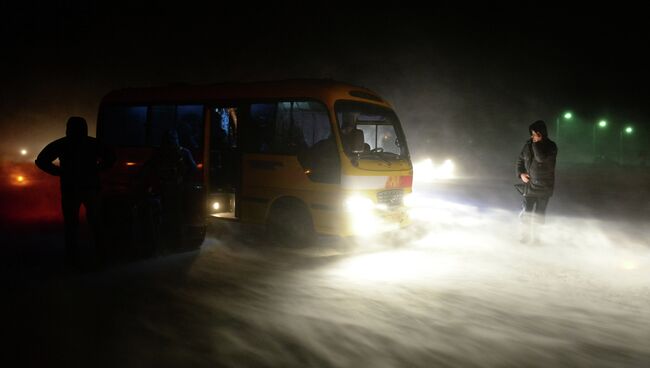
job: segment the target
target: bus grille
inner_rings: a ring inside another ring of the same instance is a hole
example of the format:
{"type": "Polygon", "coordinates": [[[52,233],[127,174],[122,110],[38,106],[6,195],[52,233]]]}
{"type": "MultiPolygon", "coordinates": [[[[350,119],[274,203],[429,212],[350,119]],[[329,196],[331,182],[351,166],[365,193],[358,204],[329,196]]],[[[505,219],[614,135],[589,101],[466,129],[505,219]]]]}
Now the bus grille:
{"type": "Polygon", "coordinates": [[[390,190],[382,191],[377,193],[377,200],[378,204],[384,204],[390,207],[399,206],[403,204],[403,190],[398,189],[396,190],[390,190]]]}

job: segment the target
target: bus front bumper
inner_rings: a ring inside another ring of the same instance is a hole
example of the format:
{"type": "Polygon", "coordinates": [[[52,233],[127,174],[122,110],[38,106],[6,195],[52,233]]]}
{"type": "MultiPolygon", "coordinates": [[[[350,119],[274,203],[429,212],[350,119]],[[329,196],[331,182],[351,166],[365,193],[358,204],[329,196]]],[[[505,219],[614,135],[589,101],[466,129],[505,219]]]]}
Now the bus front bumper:
{"type": "Polygon", "coordinates": [[[407,226],[410,222],[408,212],[404,206],[390,209],[375,209],[367,211],[346,211],[345,222],[345,230],[346,235],[351,236],[370,237],[383,234],[387,232],[395,231],[407,226]]]}

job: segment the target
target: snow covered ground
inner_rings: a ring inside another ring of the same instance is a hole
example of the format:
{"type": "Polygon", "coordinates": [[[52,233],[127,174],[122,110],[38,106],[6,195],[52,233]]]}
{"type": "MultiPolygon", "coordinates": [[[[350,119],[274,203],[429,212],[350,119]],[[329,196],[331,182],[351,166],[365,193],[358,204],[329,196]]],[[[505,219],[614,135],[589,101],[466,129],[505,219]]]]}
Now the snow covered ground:
{"type": "Polygon", "coordinates": [[[100,272],[64,274],[57,272],[19,280],[9,278],[4,327],[13,344],[4,356],[26,364],[142,367],[153,366],[399,367],[404,366],[589,366],[650,366],[650,237],[646,173],[624,177],[577,169],[557,177],[562,187],[551,202],[541,245],[524,245],[517,243],[517,198],[508,178],[472,178],[418,185],[412,226],[399,234],[352,242],[324,238],[315,248],[287,249],[270,246],[257,229],[237,224],[214,224],[210,237],[200,251],[117,265],[100,272]],[[577,185],[595,177],[610,186],[577,185]]]}

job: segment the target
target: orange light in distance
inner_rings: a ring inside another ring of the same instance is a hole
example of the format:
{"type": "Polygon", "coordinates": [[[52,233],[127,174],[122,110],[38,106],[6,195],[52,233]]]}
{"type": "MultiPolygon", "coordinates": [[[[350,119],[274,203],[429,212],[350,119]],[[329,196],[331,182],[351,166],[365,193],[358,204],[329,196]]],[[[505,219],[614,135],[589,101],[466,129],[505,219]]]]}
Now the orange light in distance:
{"type": "Polygon", "coordinates": [[[125,165],[130,167],[131,166],[135,166],[138,164],[135,162],[126,162],[125,165]]]}
{"type": "Polygon", "coordinates": [[[15,174],[13,175],[12,176],[12,185],[21,186],[27,185],[27,178],[23,175],[15,174]]]}

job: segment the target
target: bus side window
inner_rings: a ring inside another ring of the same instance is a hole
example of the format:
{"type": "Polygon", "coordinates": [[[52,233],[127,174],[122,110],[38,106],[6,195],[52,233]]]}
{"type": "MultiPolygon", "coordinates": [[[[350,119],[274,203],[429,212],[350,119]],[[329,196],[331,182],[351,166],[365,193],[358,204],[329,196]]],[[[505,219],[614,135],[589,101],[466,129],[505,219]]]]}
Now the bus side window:
{"type": "Polygon", "coordinates": [[[275,152],[292,155],[299,154],[312,146],[319,141],[327,139],[331,134],[329,118],[326,108],[321,103],[309,101],[288,101],[278,103],[274,141],[275,152]]]}
{"type": "Polygon", "coordinates": [[[168,130],[174,128],[176,108],[174,105],[160,105],[156,106],[151,106],[150,111],[151,116],[150,120],[149,135],[149,144],[154,147],[159,147],[164,133],[168,130]]]}
{"type": "Polygon", "coordinates": [[[300,132],[301,136],[298,138],[304,142],[304,146],[298,152],[298,160],[305,171],[309,173],[309,179],[316,182],[329,183],[336,183],[340,182],[340,164],[338,156],[337,145],[334,137],[332,131],[328,112],[324,105],[318,102],[312,101],[294,102],[295,107],[292,110],[294,126],[297,126],[296,132],[300,132]]]}
{"type": "Polygon", "coordinates": [[[276,105],[275,103],[259,103],[250,105],[250,138],[247,148],[246,146],[248,152],[257,153],[272,153],[272,144],[274,140],[276,105]]]}
{"type": "Polygon", "coordinates": [[[295,119],[300,117],[299,107],[297,102],[279,102],[277,111],[274,141],[275,152],[280,153],[294,155],[303,150],[307,147],[307,143],[304,139],[302,127],[302,121],[295,119]]]}
{"type": "Polygon", "coordinates": [[[296,102],[293,111],[293,119],[295,126],[300,127],[296,130],[302,133],[302,139],[307,149],[315,144],[331,137],[332,133],[329,116],[327,110],[323,104],[311,101],[304,102],[296,102]]]}
{"type": "Polygon", "coordinates": [[[109,106],[104,108],[100,115],[100,122],[98,132],[98,137],[105,143],[111,145],[118,146],[141,147],[146,145],[146,136],[147,106],[109,106]]]}
{"type": "Polygon", "coordinates": [[[204,105],[178,105],[176,112],[176,128],[178,132],[180,144],[194,153],[199,153],[202,151],[203,143],[203,126],[204,122],[203,119],[204,105]]]}
{"type": "Polygon", "coordinates": [[[299,155],[317,143],[333,137],[328,113],[324,105],[318,102],[304,101],[284,101],[277,103],[266,103],[252,104],[250,108],[250,134],[251,141],[247,147],[247,151],[258,153],[270,153],[288,155],[299,155]]]}
{"type": "Polygon", "coordinates": [[[179,138],[179,144],[190,151],[195,159],[202,157],[203,135],[203,105],[155,105],[150,107],[150,116],[149,137],[148,141],[150,146],[159,147],[164,133],[170,129],[175,129],[179,138]]]}

